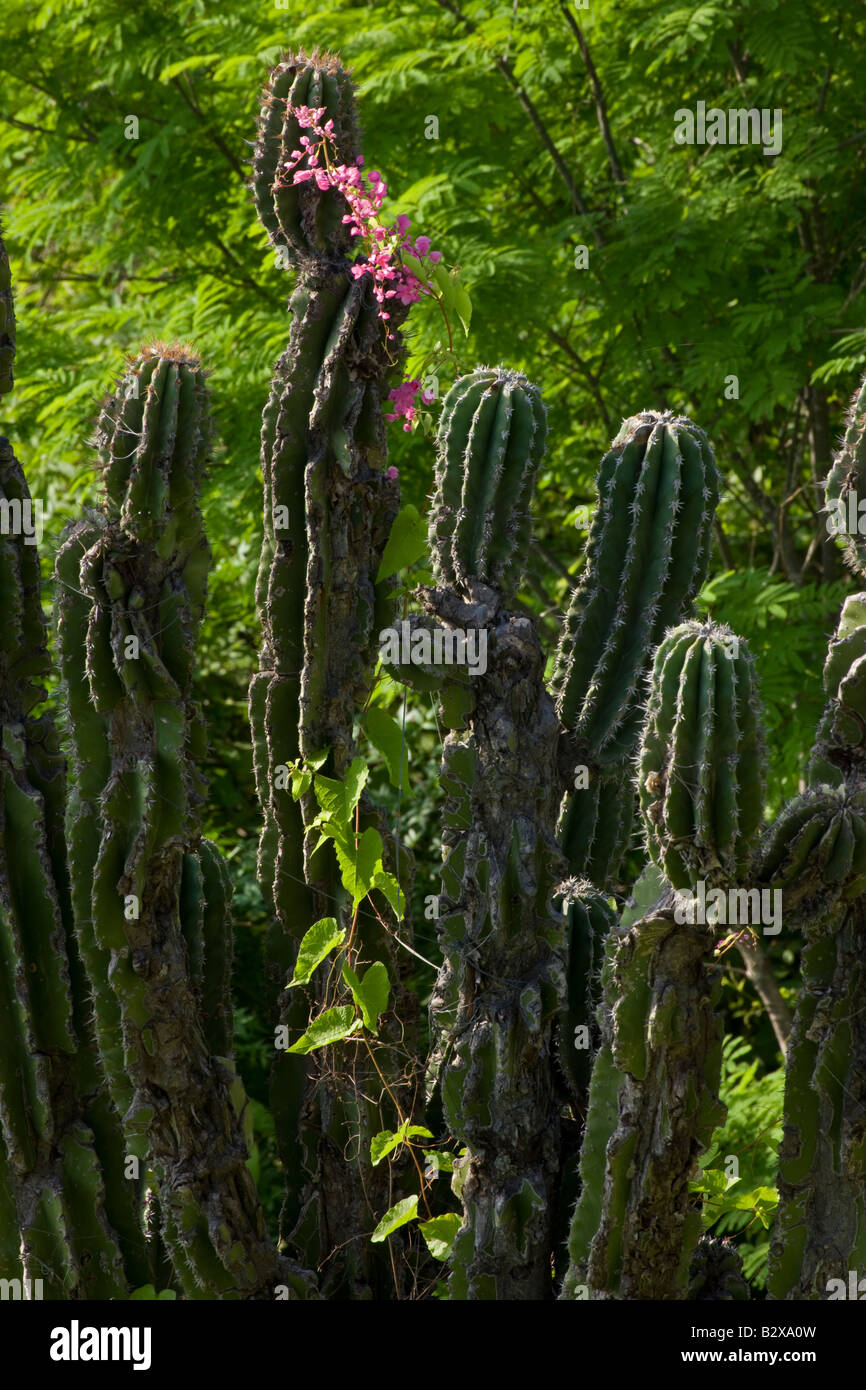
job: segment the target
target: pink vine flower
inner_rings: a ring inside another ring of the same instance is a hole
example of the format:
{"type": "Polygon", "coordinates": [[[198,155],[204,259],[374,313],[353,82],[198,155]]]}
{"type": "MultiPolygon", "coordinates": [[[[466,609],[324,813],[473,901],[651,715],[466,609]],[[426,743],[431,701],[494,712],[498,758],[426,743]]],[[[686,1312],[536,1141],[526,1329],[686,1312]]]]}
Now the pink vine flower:
{"type": "MultiPolygon", "coordinates": [[[[417,408],[416,395],[420,390],[420,382],[416,380],[404,382],[389,392],[389,399],[394,402],[394,412],[386,415],[386,420],[393,421],[405,416],[404,431],[409,431],[415,418],[417,408]]],[[[433,394],[421,391],[420,402],[425,405],[430,404],[434,398],[433,394]]]]}
{"type": "MultiPolygon", "coordinates": [[[[379,170],[370,170],[365,179],[361,171],[364,161],[361,155],[353,165],[336,164],[333,119],[322,123],[326,108],[288,107],[302,129],[312,133],[300,135],[298,149],[293,150],[283,166],[285,179],[296,185],[313,180],[322,192],[331,188],[343,196],[349,209],[342,219],[353,238],[361,238],[364,257],[352,266],[352,274],[357,280],[368,274],[372,278],[378,316],[385,325],[386,343],[393,335],[390,326],[389,301],[397,299],[404,307],[416,302],[432,288],[432,281],[423,278],[425,259],[434,265],[442,259],[442,252],[431,250],[429,237],[409,238],[410,218],[401,213],[391,225],[380,222],[380,213],[389,190],[379,170]],[[417,262],[420,275],[403,263],[401,253],[406,253],[417,262]]],[[[416,396],[421,384],[416,381],[403,383],[388,394],[395,411],[385,416],[388,421],[405,418],[404,430],[409,430],[416,413],[416,396]]],[[[426,405],[434,398],[422,392],[420,399],[426,405]]]]}

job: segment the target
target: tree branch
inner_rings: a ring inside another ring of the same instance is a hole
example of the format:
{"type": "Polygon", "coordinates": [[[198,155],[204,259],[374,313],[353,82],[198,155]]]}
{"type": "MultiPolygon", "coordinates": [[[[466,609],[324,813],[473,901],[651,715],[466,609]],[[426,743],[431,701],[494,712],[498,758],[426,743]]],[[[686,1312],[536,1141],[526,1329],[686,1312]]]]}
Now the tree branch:
{"type": "Polygon", "coordinates": [[[567,23],[575,35],[591,87],[598,122],[614,181],[623,185],[627,181],[618,158],[609,123],[604,95],[586,40],[580,27],[564,0],[560,0],[560,9],[567,23]]]}
{"type": "Polygon", "coordinates": [[[186,81],[185,85],[178,76],[172,79],[172,83],[187,106],[204,126],[206,137],[223,156],[238,176],[246,182],[247,176],[243,163],[234,155],[210,121],[209,117],[203,112],[196,99],[188,74],[182,74],[186,81]]]}
{"type": "Polygon", "coordinates": [[[610,414],[601,392],[598,378],[592,372],[588,365],[572,345],[555,330],[548,327],[546,331],[547,337],[566,355],[574,362],[584,376],[593,399],[598,407],[606,429],[610,434],[612,429],[610,414]]]}
{"type": "MultiPolygon", "coordinates": [[[[566,163],[531,99],[516,76],[509,62],[501,57],[495,56],[494,61],[523,107],[542,143],[549,154],[569,194],[573,212],[589,217],[589,208],[576,184],[566,163]]],[[[448,11],[472,33],[478,34],[478,27],[450,0],[436,0],[440,7],[448,11]]],[[[597,234],[600,243],[602,238],[597,234]]]]}

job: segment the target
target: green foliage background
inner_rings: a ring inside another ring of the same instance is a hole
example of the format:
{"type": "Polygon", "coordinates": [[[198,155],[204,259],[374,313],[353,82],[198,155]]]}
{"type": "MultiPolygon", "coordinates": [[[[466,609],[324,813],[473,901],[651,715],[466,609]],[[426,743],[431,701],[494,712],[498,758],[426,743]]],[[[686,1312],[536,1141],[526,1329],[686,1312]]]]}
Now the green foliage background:
{"type": "MultiPolygon", "coordinates": [[[[5,0],[0,55],[0,190],[17,297],[19,345],[15,394],[4,401],[4,424],[47,511],[45,570],[64,521],[96,496],[89,439],[97,405],[128,353],[152,337],[190,340],[210,369],[219,436],[205,507],[215,559],[198,681],[212,731],[210,829],[230,856],[236,887],[241,1060],[252,1092],[263,1105],[269,1044],[258,1004],[258,942],[264,915],[254,875],[257,822],[245,694],[257,656],[252,584],[260,539],[259,422],[272,364],[286,342],[288,281],[264,243],[245,183],[264,71],[287,46],[339,50],[360,87],[367,162],[387,177],[394,213],[407,212],[472,289],[472,334],[454,345],[459,367],[504,359],[539,382],[550,410],[550,448],[538,489],[536,548],[523,602],[540,616],[552,647],[563,602],[582,561],[578,507],[592,502],[596,464],[623,416],[649,406],[687,412],[709,432],[727,483],[704,608],[751,642],[766,702],[772,773],[767,814],[796,789],[821,705],[820,666],[847,582],[821,527],[819,490],[850,394],[866,360],[863,290],[866,279],[866,90],[861,79],[866,16],[858,0],[714,0],[686,7],[671,0],[392,0],[307,7],[296,0],[144,0],[133,8],[117,0],[5,0]],[[783,151],[770,158],[757,146],[677,146],[674,113],[697,104],[782,111],[783,151]]],[[[435,887],[437,733],[430,707],[409,702],[412,798],[401,806],[403,829],[419,858],[419,905],[435,887]]],[[[432,475],[430,439],[393,426],[392,462],[399,466],[405,499],[424,509],[432,475]]],[[[732,965],[726,997],[734,1029],[751,1039],[765,1069],[778,1066],[772,1038],[732,965]]],[[[416,363],[442,336],[442,321],[423,304],[412,311],[411,348],[416,363]]],[[[784,988],[796,989],[796,942],[779,937],[773,955],[784,988]]],[[[261,1180],[267,1188],[267,1113],[259,1121],[261,1180]]],[[[420,926],[421,951],[435,952],[433,929],[420,926]]],[[[394,802],[381,769],[373,788],[394,802]]]]}

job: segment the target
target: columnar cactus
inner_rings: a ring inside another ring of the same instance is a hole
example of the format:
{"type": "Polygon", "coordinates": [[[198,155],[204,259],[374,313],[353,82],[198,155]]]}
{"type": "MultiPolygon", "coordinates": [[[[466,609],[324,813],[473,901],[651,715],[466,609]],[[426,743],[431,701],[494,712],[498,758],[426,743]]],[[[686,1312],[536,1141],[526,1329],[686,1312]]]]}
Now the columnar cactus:
{"type": "MultiPolygon", "coordinates": [[[[122,1137],[116,1115],[104,1090],[88,1029],[88,989],[75,948],[63,833],[64,761],[51,717],[32,715],[50,666],[42,608],[36,518],[27,482],[7,440],[0,437],[0,505],[4,521],[0,538],[0,588],[4,597],[4,621],[0,644],[0,1081],[0,1278],[30,1280],[30,1295],[53,1299],[124,1297],[131,1285],[147,1282],[149,1266],[144,1240],[136,1219],[136,1185],[124,1178],[122,1137]]],[[[11,388],[14,322],[8,260],[0,240],[0,392],[11,388]]]]}
{"type": "Polygon", "coordinates": [[[230,1058],[212,1053],[211,1042],[228,1051],[226,889],[213,847],[201,846],[203,723],[191,696],[196,640],[203,609],[210,554],[197,501],[210,444],[207,392],[199,363],[186,349],[156,344],[134,360],[100,414],[97,437],[105,493],[104,510],[68,531],[58,560],[61,659],[67,694],[77,792],[69,807],[70,866],[82,957],[96,983],[94,1005],[108,1079],[117,1102],[131,1098],[123,1116],[129,1151],[149,1158],[158,1175],[164,1236],[182,1285],[190,1296],[268,1297],[281,1276],[278,1256],[265,1236],[238,1112],[243,1107],[230,1058]],[[216,1010],[205,1035],[203,1006],[216,1010]],[[111,1035],[119,1016],[121,1054],[111,1035]],[[128,1086],[117,1085],[122,1069],[128,1074],[128,1086]]]}
{"type": "MultiPolygon", "coordinates": [[[[825,663],[824,680],[828,701],[808,771],[810,783],[803,794],[785,808],[767,834],[759,865],[762,878],[781,888],[786,915],[802,928],[805,940],[801,961],[803,985],[797,1004],[787,1057],[783,1139],[780,1151],[778,1214],[771,1247],[768,1289],[777,1299],[825,1299],[841,1288],[847,1297],[850,1272],[866,1269],[866,1153],[862,1118],[866,1109],[866,971],[864,965],[866,866],[866,664],[866,594],[847,599],[825,663]]],[[[851,447],[852,415],[842,457],[851,447]]]]}
{"type": "MultiPolygon", "coordinates": [[[[703,431],[667,411],[627,419],[602,463],[585,572],[569,604],[550,695],[543,685],[544,656],[533,621],[510,610],[529,554],[532,491],[546,438],[540,392],[517,372],[484,367],[458,381],[444,401],[429,532],[434,578],[409,633],[444,640],[442,659],[386,662],[399,679],[439,696],[444,806],[438,924],[442,961],[432,998],[431,1116],[441,1114],[461,1154],[455,1185],[464,1209],[449,1268],[453,1299],[550,1299],[553,1269],[564,1270],[563,1299],[739,1299],[747,1292],[729,1247],[705,1238],[690,1187],[696,1160],[722,1116],[713,926],[693,920],[681,894],[702,879],[721,889],[748,881],[782,888],[787,915],[804,930],[803,987],[788,1050],[784,1129],[769,1281],[772,1298],[823,1298],[866,1268],[866,593],[847,600],[824,670],[828,699],[802,789],[753,849],[763,810],[763,751],[751,658],[728,630],[684,619],[705,573],[720,477],[703,431]],[[613,909],[638,790],[650,867],[622,918],[613,909]],[[468,636],[479,664],[451,662],[468,636]]],[[[5,604],[0,644],[0,1277],[42,1279],[47,1297],[125,1297],[136,1283],[171,1284],[189,1298],[273,1298],[277,1283],[306,1298],[314,1281],[269,1242],[246,1158],[243,1088],[232,1061],[230,883],[217,847],[202,838],[204,725],[191,693],[210,555],[198,502],[209,446],[207,388],[191,351],[156,344],[134,359],[98,419],[104,504],[67,529],[56,561],[58,650],[73,775],[65,796],[63,752],[49,716],[34,717],[49,663],[26,481],[6,439],[0,439],[0,588],[5,604]]],[[[249,695],[256,777],[263,813],[258,876],[274,917],[266,945],[272,1016],[296,1033],[336,995],[321,966],[307,989],[285,989],[302,938],[316,918],[338,916],[351,928],[354,965],[384,962],[398,1003],[388,1044],[405,1021],[387,903],[350,913],[331,845],[318,840],[313,789],[293,800],[287,765],[305,761],[333,780],[347,774],[392,594],[377,576],[399,494],[386,460],[383,404],[401,359],[402,296],[379,302],[341,190],[359,187],[360,140],[352,81],[335,57],[292,56],[270,74],[253,162],[253,199],[272,246],[295,275],[288,338],[262,419],[264,530],[256,593],[263,640],[249,695]],[[309,131],[329,147],[316,166],[309,131]]],[[[278,1053],[271,1099],[286,1182],[281,1248],[302,1251],[326,1296],[402,1296],[420,1267],[367,1237],[402,1185],[399,1169],[368,1163],[369,1141],[413,1087],[385,1045],[376,1057],[328,1046],[305,1060],[278,1053]]],[[[859,495],[866,444],[866,385],[860,387],[826,489],[827,510],[855,571],[866,573],[859,495]]],[[[15,324],[8,264],[0,238],[0,394],[11,387],[15,324]]],[[[357,828],[376,824],[390,850],[379,813],[362,800],[357,828]]]]}
{"type": "Polygon", "coordinates": [[[536,388],[515,371],[482,368],[457,382],[445,399],[439,431],[436,494],[428,531],[438,586],[418,591],[428,615],[417,627],[471,637],[486,659],[472,675],[463,667],[391,667],[396,676],[427,690],[440,681],[440,716],[447,729],[440,782],[446,794],[438,932],[444,959],[430,1006],[437,1037],[433,1063],[448,1128],[469,1150],[461,1188],[465,1216],[454,1246],[451,1297],[474,1300],[551,1297],[550,1261],[558,1164],[559,1100],[552,1067],[554,1026],[565,998],[563,922],[551,899],[563,868],[553,840],[559,795],[557,760],[558,724],[543,682],[544,658],[532,621],[509,612],[506,605],[524,571],[530,538],[527,506],[546,439],[545,411],[536,388]]]}
{"type": "MultiPolygon", "coordinates": [[[[721,1052],[709,974],[714,929],[678,913],[670,897],[624,933],[609,934],[602,1011],[602,1046],[593,1074],[581,1167],[583,1186],[572,1228],[566,1298],[584,1285],[593,1298],[685,1298],[688,1291],[690,1265],[701,1223],[688,1191],[696,1159],[725,1113],[718,1099],[721,1052]]],[[[647,849],[675,889],[693,889],[702,877],[713,887],[737,882],[750,862],[761,819],[763,754],[753,663],[743,644],[725,628],[690,621],[669,631],[656,651],[640,751],[638,779],[647,849]]]]}
{"type": "Polygon", "coordinates": [[[544,658],[530,619],[488,609],[486,632],[488,669],[479,679],[468,734],[449,733],[444,747],[441,780],[447,798],[443,816],[443,863],[438,928],[444,958],[430,1008],[438,1029],[443,1109],[450,1130],[470,1151],[463,1189],[464,1225],[455,1242],[451,1294],[456,1299],[549,1298],[550,1255],[561,1102],[557,1096],[552,1065],[553,1029],[565,996],[563,922],[551,909],[551,896],[562,871],[554,840],[557,793],[556,747],[559,728],[542,681],[544,658]]]}
{"type": "MultiPolygon", "coordinates": [[[[296,804],[279,770],[298,758],[328,754],[321,773],[341,779],[355,754],[353,723],[372,686],[378,632],[390,616],[389,582],[377,583],[380,561],[399,502],[399,484],[388,474],[383,403],[401,353],[399,326],[408,309],[396,298],[390,301],[387,336],[368,275],[358,274],[344,195],[312,178],[296,183],[286,166],[309,128],[300,125],[297,112],[313,110],[330,129],[335,161],[354,166],[360,154],[354,86],[336,58],[317,54],[291,58],[273,70],[264,98],[253,162],[253,196],[262,223],[284,264],[296,273],[288,345],[276,368],[262,427],[264,530],[256,600],[263,634],[258,672],[250,686],[250,704],[258,792],[265,816],[259,856],[260,884],[275,913],[267,947],[271,992],[281,1020],[295,1035],[306,1026],[309,1008],[324,1004],[325,971],[308,991],[285,991],[300,939],[315,920],[346,909],[331,846],[315,852],[317,835],[307,829],[319,809],[311,793],[296,804]]],[[[316,1264],[332,1251],[334,1229],[342,1229],[341,1255],[326,1266],[328,1288],[346,1283],[359,1298],[371,1294],[379,1264],[391,1282],[391,1261],[362,1238],[388,1204],[387,1171],[367,1164],[370,1137],[382,1126],[374,1107],[364,1097],[377,1082],[364,1061],[350,1066],[330,1049],[305,1059],[278,1053],[273,1072],[272,1103],[288,1191],[281,1229],[288,1240],[294,1231],[316,1264]]],[[[396,987],[400,970],[390,939],[370,913],[359,920],[361,960],[383,960],[396,987]]]]}
{"type": "Polygon", "coordinates": [[[701,1219],[688,1190],[696,1159],[726,1114],[717,1096],[721,1058],[721,1033],[707,976],[707,961],[714,937],[711,926],[677,924],[672,906],[663,904],[622,933],[612,931],[603,973],[602,1044],[593,1066],[589,1110],[580,1161],[582,1191],[574,1214],[569,1245],[570,1260],[562,1295],[563,1299],[681,1299],[687,1296],[690,1262],[701,1231],[701,1219]]]}
{"type": "Polygon", "coordinates": [[[615,880],[631,827],[634,800],[625,782],[642,721],[642,683],[654,650],[668,627],[682,620],[704,577],[709,560],[711,531],[720,485],[712,449],[703,431],[686,418],[646,411],[624,422],[601,466],[598,481],[599,498],[589,534],[586,570],[571,599],[557,654],[553,683],[560,720],[573,735],[573,761],[579,772],[563,803],[559,835],[572,873],[586,875],[601,888],[615,880]]]}
{"type": "MultiPolygon", "coordinates": [[[[0,538],[0,571],[6,603],[0,651],[0,984],[3,1039],[0,1048],[0,1117],[9,1197],[13,1206],[23,1276],[41,1282],[43,1296],[56,1299],[125,1297],[131,1282],[147,1283],[148,1269],[143,1234],[136,1229],[135,1184],[124,1180],[122,1144],[117,1119],[104,1094],[87,1031],[87,988],[74,947],[62,832],[63,759],[51,718],[32,716],[49,663],[40,598],[39,558],[33,540],[18,526],[17,533],[0,538]]],[[[31,500],[24,476],[5,439],[0,439],[0,506],[29,507],[31,500]]],[[[19,1268],[4,1266],[2,1277],[18,1277],[19,1268]]]]}
{"type": "Polygon", "coordinates": [[[716,624],[691,621],[670,630],[659,645],[654,659],[650,700],[640,750],[638,785],[647,849],[675,889],[692,889],[699,878],[726,884],[739,881],[745,874],[762,817],[764,785],[764,746],[759,715],[754,665],[745,647],[731,631],[716,624]]]}

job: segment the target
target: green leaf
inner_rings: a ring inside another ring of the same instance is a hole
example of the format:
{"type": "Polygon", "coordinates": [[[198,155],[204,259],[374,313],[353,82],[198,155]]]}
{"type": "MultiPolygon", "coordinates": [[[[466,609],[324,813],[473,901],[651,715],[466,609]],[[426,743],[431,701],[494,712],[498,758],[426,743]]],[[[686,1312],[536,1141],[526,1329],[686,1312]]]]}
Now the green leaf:
{"type": "Polygon", "coordinates": [[[186,71],[216,63],[224,56],[220,53],[203,54],[195,55],[182,59],[167,66],[159,73],[159,82],[168,83],[174,78],[186,71]]]}
{"type": "Polygon", "coordinates": [[[765,1187],[760,1187],[750,1192],[738,1196],[733,1203],[735,1209],[741,1210],[775,1208],[778,1204],[778,1195],[775,1190],[765,1187]]]}
{"type": "Polygon", "coordinates": [[[360,1021],[356,1019],[353,1006],[347,1005],[328,1009],[311,1023],[303,1035],[293,1046],[286,1050],[291,1053],[304,1054],[342,1040],[355,1033],[360,1026],[360,1021]]]}
{"type": "Polygon", "coordinates": [[[458,283],[455,288],[454,297],[454,305],[455,311],[463,327],[465,335],[469,335],[472,310],[471,299],[465,287],[458,283]]]}
{"type": "Polygon", "coordinates": [[[405,898],[397,880],[394,875],[382,869],[376,873],[373,886],[384,894],[398,918],[402,919],[405,909],[405,898]]]}
{"type": "Polygon", "coordinates": [[[391,1234],[399,1228],[417,1217],[418,1196],[414,1195],[399,1202],[386,1213],[378,1224],[371,1236],[371,1242],[376,1243],[382,1242],[391,1234]]]}
{"type": "Polygon", "coordinates": [[[394,1132],[385,1130],[375,1135],[371,1141],[371,1161],[373,1166],[377,1166],[381,1161],[410,1137],[433,1138],[432,1133],[424,1127],[413,1125],[406,1121],[394,1132]]]}
{"type": "Polygon", "coordinates": [[[728,1185],[727,1175],[719,1169],[708,1169],[702,1173],[700,1179],[691,1184],[691,1190],[708,1194],[714,1198],[719,1194],[724,1193],[728,1185]]]}
{"type": "Polygon", "coordinates": [[[350,766],[343,781],[318,775],[315,778],[315,794],[320,807],[325,816],[332,818],[349,828],[353,814],[369,776],[369,770],[363,758],[356,757],[350,766]]]}
{"type": "Polygon", "coordinates": [[[295,803],[308,792],[313,780],[312,772],[302,769],[297,763],[288,764],[291,781],[291,793],[295,803]]]}
{"type": "Polygon", "coordinates": [[[377,574],[377,582],[384,580],[400,570],[408,568],[427,553],[427,524],[414,506],[406,503],[401,509],[393,523],[377,574]]]}
{"type": "Polygon", "coordinates": [[[285,988],[290,988],[307,983],[316,969],[334,948],[343,944],[347,935],[334,917],[326,917],[313,924],[305,934],[300,944],[292,980],[285,988]]]}
{"type": "Polygon", "coordinates": [[[368,827],[359,837],[357,846],[349,840],[334,839],[335,847],[340,867],[343,885],[352,898],[353,906],[357,906],[373,887],[377,871],[384,872],[382,868],[382,839],[375,827],[368,827]]]}
{"type": "Polygon", "coordinates": [[[383,963],[377,961],[370,965],[362,980],[344,961],[342,971],[344,980],[350,987],[356,1004],[361,1010],[365,1027],[374,1034],[377,1030],[378,1016],[387,1010],[390,994],[390,985],[387,970],[383,963]]]}
{"type": "Polygon", "coordinates": [[[372,1166],[376,1166],[402,1143],[402,1137],[399,1131],[395,1132],[388,1130],[383,1130],[374,1136],[371,1141],[371,1160],[372,1166]]]}
{"type": "Polygon", "coordinates": [[[451,1255],[454,1241],[462,1223],[461,1217],[456,1213],[446,1213],[418,1225],[430,1252],[435,1258],[444,1261],[451,1255]]]}
{"type": "Polygon", "coordinates": [[[444,1150],[424,1150],[424,1157],[426,1162],[427,1176],[432,1177],[444,1173],[452,1173],[454,1166],[454,1155],[444,1150]]]}
{"type": "Polygon", "coordinates": [[[364,724],[370,741],[384,756],[388,769],[391,785],[400,788],[403,794],[408,794],[410,789],[408,772],[409,764],[405,738],[399,722],[386,711],[376,706],[370,706],[364,718],[364,724]]]}
{"type": "Polygon", "coordinates": [[[440,262],[431,267],[431,277],[435,287],[441,294],[446,315],[450,316],[455,308],[455,294],[456,282],[443,263],[440,262]]]}

